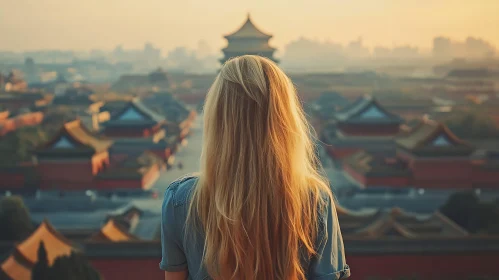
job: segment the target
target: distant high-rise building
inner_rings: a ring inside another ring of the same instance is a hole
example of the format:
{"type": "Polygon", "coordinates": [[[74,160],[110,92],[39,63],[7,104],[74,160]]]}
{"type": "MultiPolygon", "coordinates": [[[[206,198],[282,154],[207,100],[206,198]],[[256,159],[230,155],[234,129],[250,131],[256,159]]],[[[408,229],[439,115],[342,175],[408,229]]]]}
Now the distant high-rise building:
{"type": "Polygon", "coordinates": [[[249,14],[248,14],[246,22],[236,31],[223,37],[228,40],[228,46],[223,49],[224,57],[219,61],[223,64],[230,58],[243,55],[258,55],[266,57],[278,63],[278,60],[273,57],[273,54],[276,49],[270,46],[268,42],[272,37],[272,35],[264,33],[255,26],[252,21],[249,14]]]}

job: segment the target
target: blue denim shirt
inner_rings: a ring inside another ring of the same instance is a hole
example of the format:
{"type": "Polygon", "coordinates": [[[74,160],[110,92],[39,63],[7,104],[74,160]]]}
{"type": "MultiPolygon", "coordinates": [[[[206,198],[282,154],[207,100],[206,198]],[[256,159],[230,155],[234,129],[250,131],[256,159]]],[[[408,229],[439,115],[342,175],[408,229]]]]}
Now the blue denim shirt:
{"type": "MultiPolygon", "coordinates": [[[[159,265],[162,270],[169,271],[177,271],[188,270],[189,279],[196,280],[202,280],[209,279],[209,276],[202,264],[202,260],[204,243],[204,237],[199,233],[195,239],[185,237],[185,225],[191,194],[196,182],[196,177],[192,176],[188,176],[177,180],[170,184],[165,193],[163,204],[161,229],[162,259],[159,265]]],[[[343,279],[350,276],[350,270],[345,261],[344,248],[336,211],[334,208],[334,204],[330,202],[325,212],[320,214],[320,221],[318,241],[316,245],[317,256],[313,257],[310,261],[304,262],[306,275],[307,279],[322,280],[328,280],[343,279]]]]}

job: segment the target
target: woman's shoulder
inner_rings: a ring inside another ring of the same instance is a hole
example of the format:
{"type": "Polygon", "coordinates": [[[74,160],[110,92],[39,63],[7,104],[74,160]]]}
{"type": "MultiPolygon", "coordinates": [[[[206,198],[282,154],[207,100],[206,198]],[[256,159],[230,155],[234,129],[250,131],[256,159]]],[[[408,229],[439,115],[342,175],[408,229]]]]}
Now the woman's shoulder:
{"type": "Polygon", "coordinates": [[[165,192],[165,200],[169,200],[175,206],[180,206],[185,204],[188,202],[192,192],[194,189],[196,181],[197,183],[198,176],[194,174],[188,174],[173,181],[167,188],[165,192]]]}

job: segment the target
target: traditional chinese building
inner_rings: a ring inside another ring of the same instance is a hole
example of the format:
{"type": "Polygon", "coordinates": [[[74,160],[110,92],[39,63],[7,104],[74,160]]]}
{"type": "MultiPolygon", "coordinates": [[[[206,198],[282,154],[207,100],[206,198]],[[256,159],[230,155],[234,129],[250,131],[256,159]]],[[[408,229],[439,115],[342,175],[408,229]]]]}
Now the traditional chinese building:
{"type": "Polygon", "coordinates": [[[79,120],[76,120],[65,124],[54,138],[35,151],[38,164],[37,168],[40,179],[40,188],[45,189],[87,189],[92,188],[95,176],[109,165],[109,157],[108,150],[113,142],[107,139],[103,139],[95,136],[83,126],[79,120]]]}
{"type": "Polygon", "coordinates": [[[276,62],[278,61],[273,56],[276,49],[270,46],[268,42],[272,37],[272,35],[264,33],[254,25],[249,14],[248,15],[246,21],[238,30],[223,37],[228,41],[228,46],[223,49],[224,57],[220,61],[222,64],[231,58],[244,55],[258,55],[266,57],[276,62]]]}
{"type": "Polygon", "coordinates": [[[160,130],[160,125],[166,121],[164,117],[149,109],[137,98],[135,98],[124,106],[124,108],[111,116],[111,119],[103,124],[104,128],[103,134],[108,137],[116,138],[125,137],[141,138],[146,137],[152,137],[162,132],[160,130]]]}
{"type": "Polygon", "coordinates": [[[380,105],[376,99],[370,96],[363,96],[340,110],[335,114],[333,119],[323,131],[323,139],[327,146],[328,151],[334,158],[339,159],[343,158],[361,150],[365,150],[382,154],[393,153],[395,149],[393,138],[400,132],[400,127],[403,122],[402,118],[388,111],[380,105]]]}
{"type": "Polygon", "coordinates": [[[1,264],[0,279],[23,280],[32,280],[32,270],[38,260],[38,250],[42,241],[47,254],[48,265],[52,265],[57,257],[70,255],[74,251],[79,251],[79,249],[75,246],[55,229],[48,221],[43,221],[38,227],[26,240],[15,246],[12,254],[1,264]],[[2,278],[2,276],[8,278],[2,278]]]}
{"type": "Polygon", "coordinates": [[[100,125],[104,128],[102,134],[113,139],[115,143],[111,151],[111,155],[113,159],[121,159],[131,155],[138,156],[145,151],[149,151],[166,161],[171,154],[171,146],[177,144],[166,133],[164,127],[167,122],[165,118],[147,107],[137,98],[129,102],[121,109],[112,114],[110,120],[100,125]]]}
{"type": "Polygon", "coordinates": [[[471,188],[497,188],[497,183],[499,179],[499,167],[497,159],[491,150],[483,155],[477,155],[473,146],[455,136],[445,125],[432,120],[424,119],[421,123],[409,131],[401,133],[395,140],[397,146],[395,155],[378,155],[364,151],[359,151],[345,160],[344,168],[346,172],[364,186],[377,187],[401,187],[470,189],[471,188]]]}

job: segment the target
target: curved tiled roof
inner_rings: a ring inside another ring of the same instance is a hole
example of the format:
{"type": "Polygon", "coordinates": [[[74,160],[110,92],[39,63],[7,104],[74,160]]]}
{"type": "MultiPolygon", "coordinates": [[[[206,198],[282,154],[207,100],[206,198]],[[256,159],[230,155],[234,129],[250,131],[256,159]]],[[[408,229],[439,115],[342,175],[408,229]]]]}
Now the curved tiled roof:
{"type": "Polygon", "coordinates": [[[353,233],[348,236],[353,237],[364,237],[375,238],[392,237],[396,236],[406,238],[444,237],[464,237],[468,235],[467,231],[456,224],[438,211],[430,215],[420,215],[406,212],[399,208],[394,208],[385,212],[376,219],[363,227],[358,229],[353,233]]]}
{"type": "Polygon", "coordinates": [[[224,37],[228,39],[231,38],[257,38],[268,39],[272,37],[273,36],[265,33],[255,26],[251,19],[250,15],[248,13],[247,19],[243,25],[236,31],[232,33],[225,36],[224,37]]]}
{"type": "Polygon", "coordinates": [[[101,229],[98,233],[89,238],[90,241],[103,241],[118,242],[122,242],[137,241],[138,238],[131,234],[125,229],[112,219],[110,219],[101,229]]]}
{"type": "Polygon", "coordinates": [[[104,151],[108,149],[113,143],[111,140],[99,138],[95,136],[83,125],[79,119],[65,123],[56,136],[50,141],[44,145],[41,149],[45,151],[48,147],[51,151],[55,152],[59,150],[64,153],[71,149],[86,149],[98,152],[104,151]],[[56,148],[52,146],[59,141],[63,137],[69,141],[74,145],[74,147],[68,148],[56,148]]]}
{"type": "Polygon", "coordinates": [[[359,98],[349,105],[346,106],[339,111],[334,117],[340,122],[349,122],[364,123],[368,122],[379,123],[389,123],[400,124],[404,122],[401,117],[388,111],[382,106],[379,103],[376,99],[371,96],[367,95],[359,98]],[[375,110],[381,114],[383,114],[383,118],[375,117],[367,117],[362,115],[370,110],[375,110]]]}
{"type": "Polygon", "coordinates": [[[17,261],[13,255],[10,255],[4,262],[1,266],[1,270],[11,279],[20,280],[30,280],[31,278],[31,273],[32,267],[25,264],[23,264],[17,261]]]}
{"type": "Polygon", "coordinates": [[[54,229],[48,221],[43,221],[35,231],[25,240],[16,246],[14,253],[3,263],[1,267],[4,273],[13,279],[18,280],[31,280],[31,270],[38,260],[38,250],[41,242],[44,243],[47,254],[47,258],[49,265],[52,265],[56,258],[65,255],[69,255],[74,251],[79,251],[71,244],[72,243],[54,229]]]}
{"type": "Polygon", "coordinates": [[[33,234],[16,247],[22,255],[29,261],[34,264],[37,260],[37,254],[40,243],[42,240],[44,242],[47,252],[47,256],[50,266],[56,258],[62,255],[68,255],[75,250],[72,243],[61,234],[47,221],[43,221],[33,234]]]}
{"type": "Polygon", "coordinates": [[[418,154],[420,153],[437,155],[442,154],[451,154],[468,155],[473,152],[473,147],[466,142],[460,139],[450,131],[448,127],[442,123],[427,119],[423,119],[419,124],[407,132],[399,135],[395,140],[398,146],[404,149],[418,154]],[[433,142],[441,137],[449,145],[433,145],[433,142]]]}
{"type": "Polygon", "coordinates": [[[103,126],[111,126],[115,125],[122,126],[127,126],[137,124],[150,124],[152,125],[165,122],[166,118],[149,108],[138,98],[134,98],[129,102],[120,110],[116,111],[112,115],[110,120],[103,123],[103,126]],[[131,110],[144,118],[142,119],[129,119],[125,120],[119,118],[131,110]]]}

